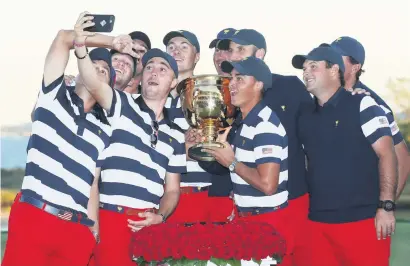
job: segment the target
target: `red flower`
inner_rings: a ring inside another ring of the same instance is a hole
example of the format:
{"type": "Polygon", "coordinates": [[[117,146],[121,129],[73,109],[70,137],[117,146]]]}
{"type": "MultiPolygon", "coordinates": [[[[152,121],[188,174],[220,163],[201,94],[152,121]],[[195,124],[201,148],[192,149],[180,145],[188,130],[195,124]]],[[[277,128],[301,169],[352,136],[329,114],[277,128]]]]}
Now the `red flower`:
{"type": "Polygon", "coordinates": [[[171,258],[174,260],[185,258],[189,260],[209,260],[213,258],[228,260],[229,259],[234,259],[238,260],[243,259],[247,260],[254,259],[259,260],[274,255],[283,256],[285,249],[285,242],[272,226],[266,223],[245,221],[237,221],[223,225],[205,224],[197,224],[186,226],[182,224],[170,223],[166,223],[145,228],[132,235],[131,253],[134,257],[139,258],[139,262],[162,261],[171,258]]]}

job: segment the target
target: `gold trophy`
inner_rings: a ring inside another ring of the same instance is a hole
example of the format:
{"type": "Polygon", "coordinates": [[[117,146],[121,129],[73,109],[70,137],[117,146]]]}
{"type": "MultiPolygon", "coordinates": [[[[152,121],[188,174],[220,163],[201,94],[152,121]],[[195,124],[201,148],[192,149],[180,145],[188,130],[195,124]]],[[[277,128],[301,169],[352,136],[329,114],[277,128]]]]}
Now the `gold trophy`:
{"type": "Polygon", "coordinates": [[[231,98],[229,90],[229,84],[231,77],[215,75],[198,75],[184,80],[179,83],[177,87],[181,100],[181,106],[186,120],[192,128],[201,129],[204,139],[203,141],[192,146],[188,151],[189,158],[199,161],[214,161],[215,159],[212,155],[201,150],[205,147],[223,147],[222,143],[216,141],[219,129],[232,125],[237,112],[237,108],[231,104],[231,98]]]}

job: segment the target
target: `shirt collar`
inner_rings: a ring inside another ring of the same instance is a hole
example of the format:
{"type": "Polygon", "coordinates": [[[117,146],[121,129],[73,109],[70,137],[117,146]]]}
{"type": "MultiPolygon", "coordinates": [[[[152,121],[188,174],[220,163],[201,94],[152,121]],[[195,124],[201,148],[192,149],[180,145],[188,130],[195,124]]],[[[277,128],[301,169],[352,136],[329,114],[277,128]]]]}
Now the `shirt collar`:
{"type": "Polygon", "coordinates": [[[248,123],[255,120],[255,116],[257,116],[261,110],[265,107],[266,107],[266,103],[262,100],[260,100],[251,110],[245,118],[246,119],[243,119],[242,114],[242,112],[239,112],[236,118],[234,123],[238,126],[242,123],[248,123]]]}
{"type": "MultiPolygon", "coordinates": [[[[74,104],[80,108],[80,113],[84,113],[84,103],[82,99],[75,93],[75,87],[73,86],[67,86],[67,90],[69,91],[71,99],[74,104]]],[[[104,112],[102,107],[97,103],[96,103],[90,111],[89,113],[93,114],[98,120],[108,125],[109,123],[104,112]]]]}
{"type": "MultiPolygon", "coordinates": [[[[346,92],[345,88],[341,87],[330,97],[330,98],[323,106],[322,108],[324,108],[328,106],[331,106],[336,107],[338,103],[342,97],[346,92]]],[[[315,104],[316,105],[316,109],[320,107],[319,102],[318,104],[318,100],[315,96],[314,98],[315,104]]]]}
{"type": "MultiPolygon", "coordinates": [[[[145,102],[141,94],[138,97],[134,99],[134,102],[139,106],[141,110],[148,113],[153,121],[156,121],[156,119],[154,111],[149,108],[145,102]]],[[[164,118],[160,121],[157,123],[162,124],[166,124],[169,126],[171,126],[171,121],[169,117],[167,109],[164,107],[162,111],[163,113],[164,118]]]]}

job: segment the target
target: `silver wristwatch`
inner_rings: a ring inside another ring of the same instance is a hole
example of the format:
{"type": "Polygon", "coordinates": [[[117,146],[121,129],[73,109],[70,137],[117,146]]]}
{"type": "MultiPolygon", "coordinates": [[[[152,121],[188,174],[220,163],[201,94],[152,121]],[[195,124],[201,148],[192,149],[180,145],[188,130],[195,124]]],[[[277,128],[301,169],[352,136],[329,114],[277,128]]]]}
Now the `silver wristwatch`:
{"type": "Polygon", "coordinates": [[[228,168],[230,172],[234,172],[235,170],[235,168],[238,162],[239,161],[235,158],[231,164],[230,164],[228,168]]]}

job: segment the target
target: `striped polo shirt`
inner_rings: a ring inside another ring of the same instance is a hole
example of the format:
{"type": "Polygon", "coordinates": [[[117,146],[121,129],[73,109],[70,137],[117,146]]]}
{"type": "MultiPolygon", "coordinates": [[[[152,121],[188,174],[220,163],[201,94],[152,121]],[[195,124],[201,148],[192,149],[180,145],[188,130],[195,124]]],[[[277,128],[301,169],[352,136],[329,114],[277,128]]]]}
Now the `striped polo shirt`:
{"type": "Polygon", "coordinates": [[[27,149],[27,160],[25,174],[22,186],[22,194],[46,201],[46,202],[59,208],[78,211],[86,214],[90,191],[96,168],[96,162],[102,152],[109,144],[109,138],[111,134],[111,129],[101,108],[97,104],[90,113],[84,113],[84,103],[74,91],[74,87],[65,86],[63,75],[48,86],[43,85],[38,97],[33,117],[32,132],[27,149]]]}
{"type": "Polygon", "coordinates": [[[320,106],[317,102],[313,110],[304,112],[299,119],[298,131],[308,159],[307,165],[308,169],[307,181],[309,186],[310,199],[309,218],[314,221],[329,223],[341,223],[358,221],[375,217],[380,195],[379,160],[372,146],[379,139],[386,136],[392,136],[388,121],[383,110],[372,97],[364,95],[353,95],[341,87],[326,103],[320,106]]]}
{"type": "Polygon", "coordinates": [[[392,133],[394,144],[395,146],[403,141],[403,137],[395,120],[394,117],[392,110],[382,98],[364,84],[359,81],[352,87],[356,88],[360,88],[364,89],[370,93],[370,95],[382,109],[385,113],[387,120],[388,118],[389,126],[390,128],[392,133]]]}
{"type": "Polygon", "coordinates": [[[113,130],[109,148],[104,153],[104,160],[101,167],[100,202],[107,207],[123,206],[141,209],[159,207],[160,200],[164,192],[164,182],[166,173],[182,173],[186,171],[186,159],[184,134],[180,128],[170,120],[166,108],[163,109],[164,117],[159,123],[158,140],[155,147],[151,147],[151,135],[154,131],[151,125],[156,115],[146,104],[141,95],[133,95],[115,90],[113,90],[113,103],[108,117],[113,130]]]}
{"type": "MultiPolygon", "coordinates": [[[[187,173],[183,173],[181,176],[181,187],[205,187],[211,185],[211,179],[212,175],[199,166],[198,162],[191,160],[187,160],[187,173]]],[[[181,101],[179,96],[174,98],[170,95],[167,100],[165,107],[169,110],[170,116],[175,123],[185,131],[189,129],[189,125],[186,120],[182,111],[181,105],[181,101]]]]}
{"type": "Polygon", "coordinates": [[[285,130],[276,114],[268,107],[264,101],[260,101],[248,114],[245,119],[237,118],[238,127],[234,135],[232,143],[237,160],[242,163],[251,168],[256,168],[258,165],[266,163],[275,163],[280,165],[279,182],[277,190],[273,195],[267,196],[261,191],[253,187],[244,180],[236,173],[231,173],[231,177],[233,184],[234,199],[239,211],[244,212],[254,211],[256,209],[269,211],[279,206],[284,207],[287,205],[288,199],[287,182],[288,178],[288,165],[287,161],[288,155],[288,142],[285,130]]]}

